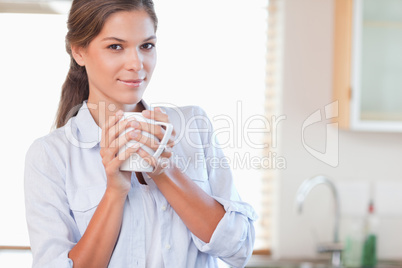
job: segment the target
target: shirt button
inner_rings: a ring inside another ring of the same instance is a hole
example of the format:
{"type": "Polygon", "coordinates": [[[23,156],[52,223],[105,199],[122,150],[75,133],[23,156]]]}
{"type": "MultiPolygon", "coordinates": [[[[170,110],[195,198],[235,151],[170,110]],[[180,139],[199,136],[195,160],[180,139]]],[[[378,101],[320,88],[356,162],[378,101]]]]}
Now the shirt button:
{"type": "Polygon", "coordinates": [[[165,248],[168,250],[170,250],[171,249],[171,245],[170,244],[166,244],[165,248]]]}
{"type": "Polygon", "coordinates": [[[166,211],[167,207],[164,205],[161,207],[162,211],[166,211]]]}

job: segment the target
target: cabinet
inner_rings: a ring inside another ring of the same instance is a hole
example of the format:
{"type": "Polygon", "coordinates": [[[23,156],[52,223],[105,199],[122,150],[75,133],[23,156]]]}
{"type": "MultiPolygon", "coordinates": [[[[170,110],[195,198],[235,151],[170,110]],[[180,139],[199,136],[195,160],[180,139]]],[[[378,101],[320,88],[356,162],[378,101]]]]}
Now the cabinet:
{"type": "Polygon", "coordinates": [[[355,130],[378,131],[389,131],[402,132],[402,0],[335,0],[334,59],[333,87],[334,91],[334,99],[339,101],[338,123],[340,127],[355,130]]]}

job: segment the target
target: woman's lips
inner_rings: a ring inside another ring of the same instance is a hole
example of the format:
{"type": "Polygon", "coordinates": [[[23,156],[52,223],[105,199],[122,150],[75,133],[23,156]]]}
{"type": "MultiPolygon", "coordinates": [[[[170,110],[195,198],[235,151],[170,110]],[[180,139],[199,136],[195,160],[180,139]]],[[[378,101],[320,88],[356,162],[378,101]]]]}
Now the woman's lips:
{"type": "Polygon", "coordinates": [[[143,83],[144,79],[130,80],[121,80],[119,79],[118,81],[123,84],[130,87],[138,87],[143,83]]]}

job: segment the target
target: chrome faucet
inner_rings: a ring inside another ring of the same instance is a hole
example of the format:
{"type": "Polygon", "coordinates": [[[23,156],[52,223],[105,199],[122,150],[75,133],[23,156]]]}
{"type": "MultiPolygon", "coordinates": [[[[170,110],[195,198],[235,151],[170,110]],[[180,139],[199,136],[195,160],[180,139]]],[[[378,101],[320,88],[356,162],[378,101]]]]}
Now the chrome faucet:
{"type": "Polygon", "coordinates": [[[332,181],[331,181],[323,175],[319,175],[312,178],[306,180],[302,183],[297,192],[296,199],[296,203],[299,214],[302,212],[303,204],[306,198],[310,191],[318,185],[323,184],[327,185],[331,190],[334,198],[335,204],[335,219],[333,235],[333,243],[325,245],[318,245],[318,252],[332,252],[332,256],[331,263],[333,267],[341,267],[341,256],[342,246],[339,242],[339,233],[340,211],[340,206],[338,193],[336,188],[332,181]]]}

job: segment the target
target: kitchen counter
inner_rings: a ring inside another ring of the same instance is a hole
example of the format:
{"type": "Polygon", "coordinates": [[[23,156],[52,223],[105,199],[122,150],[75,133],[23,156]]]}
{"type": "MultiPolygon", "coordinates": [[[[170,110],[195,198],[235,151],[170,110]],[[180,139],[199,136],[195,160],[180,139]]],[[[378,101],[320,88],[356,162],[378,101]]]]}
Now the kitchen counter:
{"type": "MultiPolygon", "coordinates": [[[[252,268],[311,268],[331,268],[330,261],[329,259],[308,259],[304,260],[296,259],[287,259],[273,260],[270,256],[258,255],[253,255],[248,263],[245,267],[252,268]]],[[[379,260],[376,268],[402,268],[402,261],[379,260]]]]}

